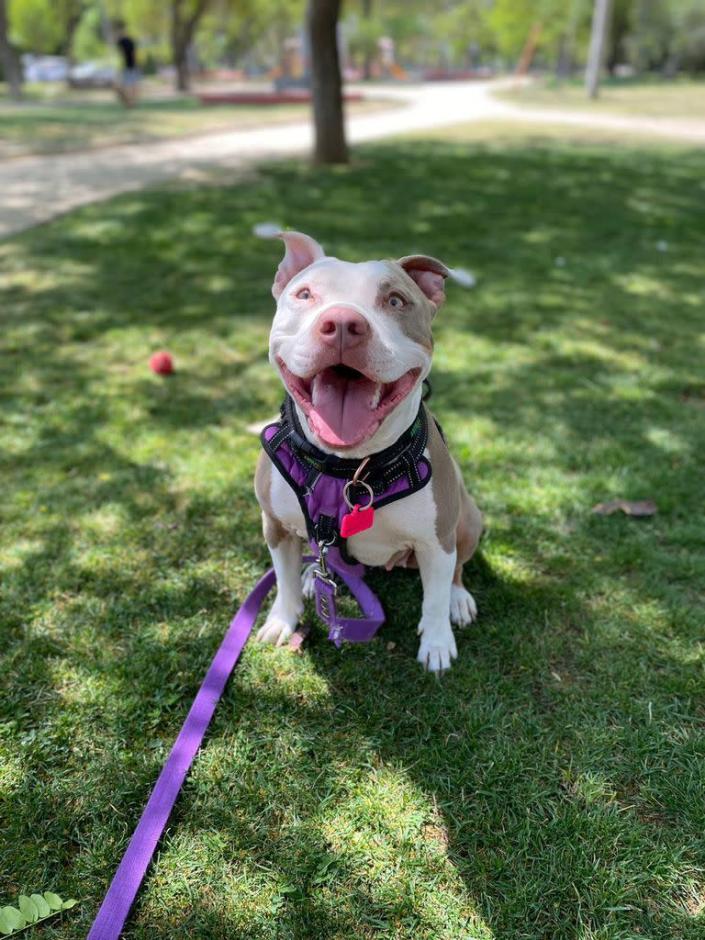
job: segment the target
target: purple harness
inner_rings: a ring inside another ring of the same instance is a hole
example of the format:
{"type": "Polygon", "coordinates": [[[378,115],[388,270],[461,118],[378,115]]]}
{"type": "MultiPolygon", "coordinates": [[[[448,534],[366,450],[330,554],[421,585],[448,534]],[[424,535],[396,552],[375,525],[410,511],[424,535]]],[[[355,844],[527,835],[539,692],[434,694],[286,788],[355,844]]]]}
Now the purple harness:
{"type": "Polygon", "coordinates": [[[413,423],[395,444],[365,461],[363,473],[359,474],[361,461],[335,457],[318,449],[304,436],[292,400],[287,396],[282,408],[280,421],[266,427],[261,434],[262,445],[277,468],[295,492],[305,518],[310,545],[317,558],[314,581],[317,614],[329,628],[329,638],[339,648],[343,641],[364,642],[372,638],[384,621],[384,612],[378,599],[363,581],[365,567],[348,555],[346,540],[341,534],[341,527],[350,507],[366,503],[376,509],[402,498],[424,487],[431,478],[431,465],[423,455],[428,439],[427,412],[422,404],[413,423]],[[339,616],[336,603],[337,587],[333,574],[341,576],[349,585],[364,614],[363,618],[347,618],[339,616]]]}

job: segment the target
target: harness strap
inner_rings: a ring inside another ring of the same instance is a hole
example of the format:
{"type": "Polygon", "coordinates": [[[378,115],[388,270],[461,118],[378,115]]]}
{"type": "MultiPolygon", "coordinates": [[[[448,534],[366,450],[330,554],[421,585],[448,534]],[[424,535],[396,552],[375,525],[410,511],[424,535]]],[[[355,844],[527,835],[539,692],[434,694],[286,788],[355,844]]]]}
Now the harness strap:
{"type": "MultiPolygon", "coordinates": [[[[91,928],[86,940],[118,940],[186,776],[201,745],[217,705],[254,625],[265,598],[276,581],[274,571],[270,569],[258,582],[235,615],[216,653],[152,792],[91,928]]],[[[379,600],[364,582],[358,571],[345,566],[340,567],[331,559],[331,569],[341,577],[362,608],[364,619],[354,620],[356,636],[345,636],[354,641],[371,639],[383,614],[379,600]]],[[[313,555],[303,561],[314,561],[313,555]]]]}

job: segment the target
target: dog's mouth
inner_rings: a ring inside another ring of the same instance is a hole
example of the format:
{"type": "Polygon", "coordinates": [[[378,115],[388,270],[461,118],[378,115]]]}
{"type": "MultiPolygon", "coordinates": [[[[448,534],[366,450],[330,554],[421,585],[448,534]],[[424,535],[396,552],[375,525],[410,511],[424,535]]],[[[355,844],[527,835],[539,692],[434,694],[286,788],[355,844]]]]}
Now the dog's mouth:
{"type": "Polygon", "coordinates": [[[325,445],[338,449],[355,447],[372,437],[388,414],[395,409],[416,385],[421,369],[414,367],[393,382],[381,382],[356,369],[340,364],[328,367],[308,379],[294,375],[277,356],[277,362],[288,390],[303,411],[311,429],[325,445]]]}

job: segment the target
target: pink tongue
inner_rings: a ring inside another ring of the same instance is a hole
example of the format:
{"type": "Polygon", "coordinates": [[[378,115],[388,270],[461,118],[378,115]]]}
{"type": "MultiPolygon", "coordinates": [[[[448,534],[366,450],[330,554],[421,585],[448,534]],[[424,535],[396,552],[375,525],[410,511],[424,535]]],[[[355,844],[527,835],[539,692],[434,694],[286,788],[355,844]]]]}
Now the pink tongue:
{"type": "Polygon", "coordinates": [[[331,370],[326,370],[314,379],[313,405],[309,418],[314,430],[322,440],[331,445],[350,446],[365,438],[371,425],[379,421],[373,414],[372,404],[377,386],[375,382],[365,378],[353,380],[338,375],[331,370]]]}

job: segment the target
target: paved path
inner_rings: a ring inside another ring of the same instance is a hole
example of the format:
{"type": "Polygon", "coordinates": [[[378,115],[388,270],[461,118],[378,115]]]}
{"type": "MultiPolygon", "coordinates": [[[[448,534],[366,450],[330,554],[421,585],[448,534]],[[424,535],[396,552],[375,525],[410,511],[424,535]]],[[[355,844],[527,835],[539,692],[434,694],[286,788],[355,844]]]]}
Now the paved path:
{"type": "MultiPolygon", "coordinates": [[[[0,237],[22,230],[77,206],[168,179],[189,179],[217,167],[234,168],[264,157],[307,152],[312,148],[312,132],[308,121],[243,130],[234,130],[156,143],[123,145],[86,152],[17,158],[0,165],[0,237]]],[[[474,82],[432,83],[420,86],[380,87],[380,94],[398,99],[404,106],[386,111],[354,115],[348,121],[349,141],[356,143],[408,132],[476,120],[493,119],[593,127],[650,134],[705,144],[705,123],[625,117],[544,109],[526,109],[496,99],[491,92],[508,83],[502,82],[474,82]]]]}

